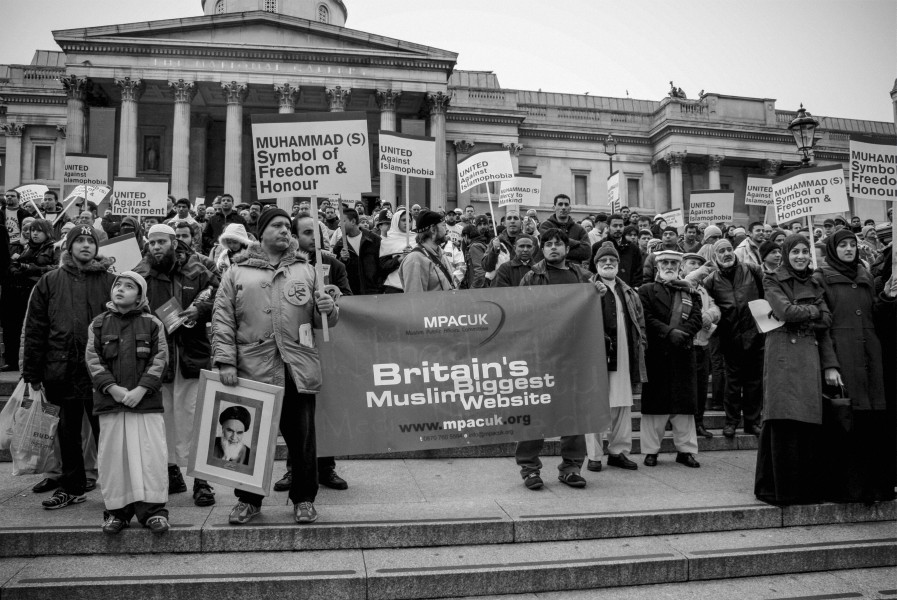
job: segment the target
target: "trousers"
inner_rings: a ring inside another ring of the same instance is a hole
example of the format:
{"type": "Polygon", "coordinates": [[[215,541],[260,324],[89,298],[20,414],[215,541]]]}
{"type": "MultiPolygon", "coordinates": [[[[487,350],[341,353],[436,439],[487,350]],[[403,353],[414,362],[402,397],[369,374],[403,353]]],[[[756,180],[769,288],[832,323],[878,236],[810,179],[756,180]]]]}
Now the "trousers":
{"type": "Polygon", "coordinates": [[[612,420],[611,432],[598,434],[593,433],[585,435],[588,460],[601,461],[604,453],[603,440],[608,439],[607,453],[611,455],[630,454],[632,449],[632,427],[631,406],[615,407],[610,408],[612,420]]]}
{"type": "Polygon", "coordinates": [[[181,371],[175,350],[171,359],[176,364],[174,381],[162,384],[162,395],[169,464],[187,467],[192,438],[199,379],[189,379],[184,377],[181,371]]]}
{"type": "Polygon", "coordinates": [[[642,414],[641,421],[641,450],[643,454],[655,454],[659,453],[667,421],[672,424],[674,445],[677,451],[684,453],[697,454],[698,448],[694,415],[648,415],[642,414]]]}
{"type": "MultiPolygon", "coordinates": [[[[585,435],[561,436],[561,448],[562,462],[558,465],[558,469],[561,474],[571,473],[579,473],[586,454],[585,435]]],[[[521,474],[524,479],[532,472],[538,473],[543,467],[539,455],[544,445],[544,439],[517,442],[515,457],[517,465],[521,467],[521,474]]]]}
{"type": "Polygon", "coordinates": [[[57,435],[60,447],[61,475],[58,479],[58,484],[63,491],[73,495],[81,495],[85,493],[86,479],[84,457],[82,445],[82,424],[85,414],[90,422],[94,440],[94,454],[96,450],[96,442],[99,438],[99,422],[97,417],[93,415],[93,400],[91,383],[84,366],[83,373],[77,373],[71,382],[64,384],[48,384],[44,386],[47,399],[50,403],[60,407],[60,418],[57,435]]]}

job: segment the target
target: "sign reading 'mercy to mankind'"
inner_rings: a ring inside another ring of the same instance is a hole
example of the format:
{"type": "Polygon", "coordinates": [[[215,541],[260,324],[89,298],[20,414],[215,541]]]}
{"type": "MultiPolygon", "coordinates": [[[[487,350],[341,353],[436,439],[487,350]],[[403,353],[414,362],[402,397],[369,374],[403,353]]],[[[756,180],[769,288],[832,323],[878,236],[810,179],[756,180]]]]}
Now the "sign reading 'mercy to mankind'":
{"type": "Polygon", "coordinates": [[[385,131],[379,131],[378,159],[380,172],[387,172],[406,176],[431,179],[435,178],[436,172],[435,138],[411,135],[385,131]]]}
{"type": "Polygon", "coordinates": [[[142,179],[136,178],[119,178],[114,181],[112,196],[110,207],[112,214],[116,215],[141,217],[148,216],[159,216],[163,217],[167,216],[168,182],[164,180],[142,179]]]}
{"type": "Polygon", "coordinates": [[[510,180],[514,178],[514,170],[509,151],[502,151],[485,151],[474,153],[458,164],[459,193],[462,193],[478,185],[498,181],[510,180]]]}
{"type": "Polygon", "coordinates": [[[368,146],[368,131],[366,115],[360,112],[327,113],[252,115],[252,133],[258,197],[264,199],[291,196],[326,196],[330,194],[347,194],[369,192],[371,188],[370,161],[368,146]]]}
{"type": "Polygon", "coordinates": [[[690,193],[688,201],[687,220],[691,223],[729,223],[733,221],[734,201],[734,190],[695,190],[690,193]]]}
{"type": "Polygon", "coordinates": [[[897,201],[897,144],[892,140],[887,141],[866,136],[851,135],[849,144],[850,162],[849,194],[856,198],[878,200],[888,200],[897,201]]]}
{"type": "Polygon", "coordinates": [[[501,184],[498,206],[513,206],[517,207],[522,206],[539,206],[541,202],[541,177],[533,175],[521,175],[517,174],[513,179],[504,181],[501,184]]]}
{"type": "Polygon", "coordinates": [[[773,179],[773,194],[777,223],[783,224],[805,216],[843,212],[849,211],[844,171],[840,165],[826,166],[800,169],[783,176],[773,179]]]}

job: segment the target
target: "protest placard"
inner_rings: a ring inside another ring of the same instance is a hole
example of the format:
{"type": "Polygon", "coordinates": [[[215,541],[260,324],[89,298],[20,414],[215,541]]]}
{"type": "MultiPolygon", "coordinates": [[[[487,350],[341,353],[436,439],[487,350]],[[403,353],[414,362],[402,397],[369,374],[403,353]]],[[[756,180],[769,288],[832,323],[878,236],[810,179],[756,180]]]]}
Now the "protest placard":
{"type": "Polygon", "coordinates": [[[376,453],[489,444],[604,431],[611,425],[608,403],[595,400],[608,397],[607,370],[582,368],[582,364],[605,364],[604,345],[591,341],[604,338],[601,314],[596,308],[595,288],[586,285],[528,287],[525,294],[514,288],[473,289],[463,293],[425,293],[340,298],[340,323],[332,332],[332,342],[320,348],[323,377],[316,418],[320,456],[376,453]],[[553,331],[577,331],[575,336],[534,335],[533,324],[551,311],[553,331]]]}
{"type": "Polygon", "coordinates": [[[729,223],[733,221],[734,203],[734,190],[694,190],[689,194],[687,213],[688,223],[729,223]]]}
{"type": "Polygon", "coordinates": [[[167,216],[168,184],[167,180],[134,178],[120,178],[114,180],[110,209],[114,215],[143,217],[148,216],[158,216],[163,217],[167,216]]]}
{"type": "Polygon", "coordinates": [[[337,113],[275,114],[252,114],[252,135],[257,195],[263,199],[298,196],[325,196],[329,194],[363,193],[371,190],[370,158],[368,147],[368,127],[365,113],[357,112],[337,113]]]}
{"type": "Polygon", "coordinates": [[[108,158],[102,155],[80,154],[67,154],[65,158],[65,165],[63,181],[64,185],[91,185],[95,186],[99,185],[108,186],[108,158]]]}
{"type": "Polygon", "coordinates": [[[436,177],[436,155],[435,138],[404,134],[388,131],[379,131],[378,159],[380,172],[387,172],[405,176],[432,179],[436,177]]]}
{"type": "Polygon", "coordinates": [[[682,209],[675,209],[661,214],[661,216],[668,226],[679,228],[683,228],[685,225],[682,209]]]}
{"type": "Polygon", "coordinates": [[[43,218],[42,212],[40,208],[44,194],[49,190],[48,186],[41,184],[29,184],[19,186],[14,188],[19,194],[20,204],[23,206],[31,202],[35,208],[40,218],[43,218]]]}
{"type": "Polygon", "coordinates": [[[457,164],[460,194],[480,184],[487,184],[494,181],[512,180],[515,176],[509,151],[503,150],[501,151],[486,151],[476,152],[457,164]]]}
{"type": "Polygon", "coordinates": [[[104,240],[99,243],[98,255],[115,260],[109,270],[115,273],[132,270],[139,264],[142,258],[141,246],[134,233],[131,233],[113,238],[104,240]]]}
{"type": "Polygon", "coordinates": [[[204,209],[205,205],[205,198],[203,197],[197,197],[195,198],[194,207],[194,211],[198,213],[201,209],[204,209]]]}
{"type": "Polygon", "coordinates": [[[800,169],[773,179],[773,194],[777,223],[782,224],[806,216],[848,211],[849,208],[844,173],[840,165],[825,166],[800,169]]]}
{"type": "Polygon", "coordinates": [[[71,192],[63,201],[63,209],[62,213],[67,214],[72,218],[76,217],[80,210],[86,210],[81,199],[86,199],[86,201],[98,207],[109,198],[112,188],[106,185],[80,185],[75,187],[71,192]]]}
{"type": "Polygon", "coordinates": [[[849,194],[856,198],[878,200],[888,200],[897,201],[897,146],[893,139],[887,140],[852,134],[849,143],[850,160],[849,165],[849,194]]]}
{"type": "Polygon", "coordinates": [[[502,181],[500,191],[498,206],[500,207],[505,206],[517,208],[519,214],[519,206],[531,206],[538,207],[541,202],[541,177],[533,175],[521,175],[517,174],[513,179],[502,181]]]}
{"type": "Polygon", "coordinates": [[[772,190],[772,177],[766,176],[749,175],[747,179],[745,198],[745,206],[768,206],[773,203],[772,190]]]}
{"type": "Polygon", "coordinates": [[[620,182],[620,172],[616,171],[607,178],[607,196],[611,214],[615,214],[621,211],[622,206],[619,182],[620,182]]]}

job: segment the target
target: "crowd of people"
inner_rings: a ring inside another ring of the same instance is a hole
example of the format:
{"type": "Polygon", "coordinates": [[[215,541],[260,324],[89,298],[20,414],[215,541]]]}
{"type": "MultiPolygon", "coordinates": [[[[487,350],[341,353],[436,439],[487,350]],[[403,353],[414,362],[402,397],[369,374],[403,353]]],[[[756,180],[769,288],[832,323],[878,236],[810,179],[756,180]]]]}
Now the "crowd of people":
{"type": "MultiPolygon", "coordinates": [[[[214,367],[227,387],[245,378],[285,388],[280,430],[288,448],[287,471],[273,489],[289,493],[297,523],[315,522],[318,485],[347,489],[332,457],[317,457],[314,414],[323,376],[313,330],[339,324],[339,297],[517,286],[585,284],[593,287],[603,320],[605,363],[582,366],[608,370],[608,403],[612,419],[610,431],[561,436],[560,483],[586,488],[582,467],[597,473],[606,465],[629,470],[640,468],[631,458],[633,397],[641,393],[641,450],[645,467],[657,467],[663,431],[671,424],[677,464],[698,469],[698,437],[714,437],[704,424],[705,410],[725,411],[724,437],[734,438],[738,428],[759,438],[755,486],[757,498],[778,505],[821,502],[872,502],[894,499],[897,473],[897,421],[893,367],[897,362],[897,283],[890,246],[881,239],[891,224],[836,217],[811,232],[804,221],[787,224],[688,223],[681,229],[629,209],[575,220],[566,194],[553,198],[553,214],[541,222],[535,209],[496,218],[471,206],[446,212],[378,203],[368,216],[366,205],[322,201],[314,220],[309,201],[298,201],[290,213],[264,202],[239,205],[226,193],[204,208],[170,197],[167,217],[100,216],[89,201],[64,215],[55,192],[46,193],[39,208],[10,189],[4,194],[5,252],[0,252],[4,371],[20,371],[23,379],[61,409],[57,449],[59,466],[34,487],[34,493],[53,493],[41,503],[49,510],[78,504],[99,484],[106,508],[103,531],[117,534],[134,518],[157,534],[168,530],[167,496],[188,491],[182,471],[190,458],[200,370],[214,367]],[[140,265],[115,275],[99,247],[103,240],[133,233],[144,252],[140,265]],[[779,327],[761,334],[748,303],[765,298],[779,327]],[[168,332],[155,313],[174,298],[187,325],[168,332]],[[319,249],[324,282],[315,273],[319,249]]],[[[515,456],[526,489],[542,489],[541,439],[518,442],[515,456]]],[[[237,489],[229,523],[245,524],[261,512],[262,496],[237,489]]],[[[198,507],[216,503],[214,490],[207,480],[193,479],[193,500],[198,507]]],[[[232,410],[221,431],[246,431],[246,418],[232,410]]],[[[223,460],[246,461],[246,454],[220,448],[223,460]]]]}

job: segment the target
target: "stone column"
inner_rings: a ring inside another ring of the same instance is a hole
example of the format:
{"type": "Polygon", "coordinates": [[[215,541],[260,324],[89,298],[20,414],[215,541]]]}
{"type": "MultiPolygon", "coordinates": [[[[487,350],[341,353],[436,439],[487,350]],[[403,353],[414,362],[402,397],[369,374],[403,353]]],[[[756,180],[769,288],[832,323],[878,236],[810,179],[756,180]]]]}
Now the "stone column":
{"type": "Polygon", "coordinates": [[[330,112],[344,112],[349,103],[351,96],[351,89],[338,86],[332,88],[326,89],[326,96],[330,106],[330,112]]]}
{"type": "Polygon", "coordinates": [[[85,97],[91,86],[89,79],[72,75],[68,75],[59,79],[66,91],[67,101],[66,121],[67,125],[66,142],[66,153],[85,153],[87,145],[87,113],[85,103],[85,97]]]}
{"type": "Polygon", "coordinates": [[[279,105],[278,114],[291,114],[295,112],[295,103],[298,98],[300,92],[299,88],[288,83],[281,84],[274,84],[275,94],[278,100],[279,105]]]}
{"type": "Polygon", "coordinates": [[[248,84],[233,81],[221,84],[227,104],[225,160],[224,192],[234,197],[234,204],[240,203],[242,196],[242,158],[243,136],[243,102],[247,94],[248,84]]]}
{"type": "Polygon", "coordinates": [[[171,193],[176,199],[185,198],[189,199],[190,142],[191,103],[196,93],[195,83],[181,79],[175,81],[169,81],[168,85],[174,96],[174,112],[172,144],[171,193]]]}
{"type": "Polygon", "coordinates": [[[205,197],[206,189],[206,161],[207,143],[210,120],[207,115],[197,115],[191,118],[190,131],[190,164],[188,190],[191,203],[198,197],[205,197]]]}
{"type": "Polygon", "coordinates": [[[126,77],[114,80],[115,85],[120,88],[122,101],[121,106],[118,166],[117,174],[121,177],[135,177],[137,164],[137,136],[138,114],[138,102],[145,88],[143,80],[126,77]]]}
{"type": "Polygon", "coordinates": [[[446,158],[446,113],[451,100],[451,95],[440,92],[427,94],[426,100],[430,116],[430,135],[435,138],[436,150],[436,177],[430,180],[431,190],[430,198],[431,204],[430,208],[434,210],[441,210],[445,208],[447,195],[446,158]]]}
{"type": "Polygon", "coordinates": [[[6,135],[6,156],[5,180],[4,184],[6,189],[17,187],[21,182],[21,175],[22,167],[21,163],[22,151],[22,137],[25,129],[25,125],[21,125],[14,122],[0,125],[0,129],[6,135]]]}
{"type": "Polygon", "coordinates": [[[683,163],[686,156],[686,152],[669,152],[663,157],[670,169],[670,209],[683,208],[683,191],[682,168],[683,163]]]}
{"type": "Polygon", "coordinates": [[[655,213],[662,213],[670,210],[669,196],[667,188],[667,182],[666,173],[668,169],[667,163],[662,159],[656,159],[651,162],[651,167],[654,184],[654,209],[655,213]]]}
{"type": "Polygon", "coordinates": [[[514,171],[515,174],[519,173],[519,152],[523,149],[524,145],[517,143],[503,143],[502,147],[508,150],[510,154],[514,171]]]}
{"type": "Polygon", "coordinates": [[[720,189],[720,172],[721,164],[725,157],[721,155],[710,155],[707,157],[708,179],[708,189],[716,190],[720,189]]]}
{"type": "MultiPolygon", "coordinates": [[[[376,100],[380,110],[380,131],[396,131],[396,112],[397,104],[401,97],[402,92],[397,90],[388,89],[376,91],[376,100]]],[[[380,188],[379,192],[381,201],[388,201],[394,207],[401,203],[401,199],[397,199],[396,186],[396,175],[393,173],[386,173],[382,172],[379,174],[380,180],[380,188]]]]}

